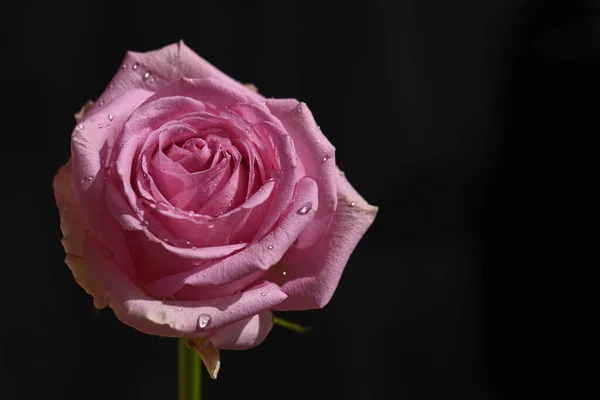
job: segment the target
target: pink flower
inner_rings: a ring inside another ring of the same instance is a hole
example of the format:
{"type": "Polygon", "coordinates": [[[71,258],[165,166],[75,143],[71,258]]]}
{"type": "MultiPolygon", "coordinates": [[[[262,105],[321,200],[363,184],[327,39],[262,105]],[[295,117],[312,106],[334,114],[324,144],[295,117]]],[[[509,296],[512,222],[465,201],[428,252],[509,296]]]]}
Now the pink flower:
{"type": "Polygon", "coordinates": [[[67,262],[79,284],[93,297],[96,307],[110,306],[121,321],[143,332],[161,336],[194,338],[202,354],[224,349],[246,349],[260,344],[272,327],[271,310],[303,310],[324,307],[333,294],[349,256],[374,219],[377,209],[366,202],[352,187],[335,164],[335,149],[318,127],[305,104],[291,99],[267,99],[219,71],[180,42],[150,53],[128,53],[112,82],[75,128],[72,137],[72,159],[58,171],[53,184],[60,212],[67,262]]]}

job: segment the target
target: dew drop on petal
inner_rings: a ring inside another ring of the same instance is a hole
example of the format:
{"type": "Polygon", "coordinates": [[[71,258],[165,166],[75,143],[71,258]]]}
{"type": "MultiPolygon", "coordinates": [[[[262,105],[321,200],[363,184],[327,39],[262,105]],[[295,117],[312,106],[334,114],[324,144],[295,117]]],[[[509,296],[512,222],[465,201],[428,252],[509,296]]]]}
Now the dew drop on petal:
{"type": "Polygon", "coordinates": [[[287,273],[286,271],[282,271],[282,273],[284,276],[288,274],[287,273]]]}
{"type": "Polygon", "coordinates": [[[316,143],[318,144],[321,143],[321,139],[317,139],[316,143]]]}
{"type": "Polygon", "coordinates": [[[79,124],[78,125],[78,129],[83,130],[84,129],[84,125],[81,123],[79,124]]]}
{"type": "Polygon", "coordinates": [[[145,74],[144,72],[143,79],[143,80],[147,80],[150,76],[150,72],[146,72],[145,74]]]}
{"type": "Polygon", "coordinates": [[[356,206],[356,202],[353,201],[349,203],[349,206],[352,207],[356,206]]]}
{"type": "Polygon", "coordinates": [[[210,323],[211,319],[209,315],[204,313],[199,316],[198,323],[199,327],[202,329],[206,328],[210,323]]]}
{"type": "Polygon", "coordinates": [[[208,227],[210,229],[212,229],[216,226],[213,224],[209,224],[208,227]]]}
{"type": "Polygon", "coordinates": [[[267,293],[265,292],[261,292],[261,296],[264,296],[262,297],[266,296],[267,293]]]}
{"type": "Polygon", "coordinates": [[[177,311],[182,311],[182,309],[183,308],[179,307],[178,306],[177,311]]]}
{"type": "Polygon", "coordinates": [[[153,77],[152,78],[151,76],[150,81],[152,84],[155,80],[155,78],[153,77]]]}
{"type": "Polygon", "coordinates": [[[99,104],[101,106],[102,106],[106,103],[104,101],[100,101],[99,104]]]}
{"type": "Polygon", "coordinates": [[[269,250],[271,250],[275,247],[272,245],[271,245],[267,246],[268,251],[269,250]]]}
{"type": "Polygon", "coordinates": [[[205,271],[202,275],[203,277],[207,277],[208,275],[207,271],[206,273],[205,271]]]}
{"type": "Polygon", "coordinates": [[[100,124],[98,124],[98,128],[101,129],[102,129],[102,125],[100,124]]]}
{"type": "Polygon", "coordinates": [[[113,121],[114,117],[115,116],[111,113],[109,114],[108,115],[108,119],[111,121],[113,121]]]}
{"type": "Polygon", "coordinates": [[[330,156],[326,154],[322,157],[321,161],[324,162],[328,161],[330,157],[330,156]]]}
{"type": "Polygon", "coordinates": [[[124,63],[123,65],[122,63],[122,68],[125,69],[129,66],[128,65],[124,63]]]}
{"type": "Polygon", "coordinates": [[[139,62],[138,64],[137,62],[133,64],[132,67],[133,70],[137,70],[139,66],[139,62]]]}
{"type": "Polygon", "coordinates": [[[297,213],[301,215],[306,215],[312,208],[312,204],[313,203],[307,202],[303,204],[301,208],[297,210],[297,213]]]}

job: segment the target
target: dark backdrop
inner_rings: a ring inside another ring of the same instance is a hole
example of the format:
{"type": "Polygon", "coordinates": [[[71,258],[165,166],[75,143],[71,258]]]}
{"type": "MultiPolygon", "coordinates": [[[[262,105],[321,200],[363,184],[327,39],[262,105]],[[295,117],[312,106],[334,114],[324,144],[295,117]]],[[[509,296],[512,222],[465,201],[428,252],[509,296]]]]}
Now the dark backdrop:
{"type": "Polygon", "coordinates": [[[306,102],[337,149],[337,162],[365,199],[381,208],[377,220],[353,254],[333,301],[323,310],[284,315],[314,328],[304,337],[276,327],[262,346],[246,352],[225,352],[219,380],[205,382],[206,399],[536,399],[555,394],[568,399],[599,392],[584,361],[598,355],[596,319],[594,270],[598,268],[597,219],[598,148],[594,140],[598,133],[600,42],[600,8],[597,1],[425,0],[344,2],[337,6],[327,2],[287,1],[94,2],[80,1],[13,4],[2,13],[10,32],[3,54],[2,173],[2,293],[0,399],[176,399],[176,342],[144,335],[118,322],[110,310],[94,311],[91,299],[74,282],[63,260],[58,217],[51,188],[54,171],[68,159],[73,115],[86,100],[97,98],[117,69],[126,50],[147,51],[182,39],[195,51],[238,80],[255,83],[265,96],[297,98],[306,102]]]}

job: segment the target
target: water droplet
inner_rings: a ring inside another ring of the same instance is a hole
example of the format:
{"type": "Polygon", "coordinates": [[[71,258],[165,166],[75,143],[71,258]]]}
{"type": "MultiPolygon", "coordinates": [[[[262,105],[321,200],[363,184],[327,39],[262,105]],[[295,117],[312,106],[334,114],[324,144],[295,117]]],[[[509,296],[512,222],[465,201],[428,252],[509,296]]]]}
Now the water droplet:
{"type": "Polygon", "coordinates": [[[110,125],[107,125],[107,129],[110,130],[110,125]]]}
{"type": "Polygon", "coordinates": [[[250,130],[249,132],[249,129],[246,129],[244,130],[245,134],[249,134],[250,130]]]}
{"type": "Polygon", "coordinates": [[[91,176],[88,176],[84,177],[81,181],[81,183],[90,182],[93,180],[93,176],[89,175],[91,176]]]}
{"type": "Polygon", "coordinates": [[[190,241],[186,239],[178,239],[176,242],[177,247],[188,248],[189,248],[193,247],[193,243],[190,241]]]}
{"type": "Polygon", "coordinates": [[[282,273],[284,276],[288,274],[287,273],[286,271],[282,271],[282,273]]]}
{"type": "Polygon", "coordinates": [[[209,224],[208,227],[210,229],[212,229],[216,226],[213,224],[209,224]]]}
{"type": "Polygon", "coordinates": [[[312,208],[312,204],[313,203],[307,202],[303,204],[301,208],[297,210],[297,213],[301,215],[306,215],[312,208]]]}
{"type": "Polygon", "coordinates": [[[132,67],[133,70],[137,70],[139,66],[139,62],[138,64],[137,62],[133,64],[132,67]]]}
{"type": "Polygon", "coordinates": [[[145,74],[144,72],[143,79],[143,80],[147,80],[150,76],[151,75],[150,72],[146,72],[145,74]]]}
{"type": "Polygon", "coordinates": [[[111,113],[109,114],[108,115],[108,119],[111,121],[113,121],[114,117],[115,116],[111,113]]]}
{"type": "Polygon", "coordinates": [[[98,124],[98,128],[101,129],[102,129],[102,125],[100,124],[98,124]]]}
{"type": "Polygon", "coordinates": [[[206,273],[205,271],[202,275],[203,277],[207,277],[208,275],[207,271],[206,273]]]}
{"type": "Polygon", "coordinates": [[[104,101],[100,101],[99,104],[101,106],[102,106],[106,103],[104,101]]]}
{"type": "Polygon", "coordinates": [[[356,202],[353,201],[349,203],[349,206],[352,207],[356,206],[356,202]]]}
{"type": "Polygon", "coordinates": [[[135,102],[132,102],[131,105],[134,106],[135,106],[135,102]]]}
{"type": "Polygon", "coordinates": [[[182,311],[182,309],[183,308],[179,307],[178,306],[177,311],[182,311]]]}
{"type": "Polygon", "coordinates": [[[317,139],[316,143],[318,144],[321,143],[321,139],[317,139]]]}
{"type": "Polygon", "coordinates": [[[78,129],[83,130],[84,129],[84,125],[81,123],[78,124],[78,129]]]}
{"type": "Polygon", "coordinates": [[[124,63],[123,65],[122,63],[122,68],[125,69],[129,66],[128,65],[124,63]]]}
{"type": "Polygon", "coordinates": [[[268,251],[269,250],[271,250],[275,247],[272,245],[271,245],[267,246],[268,251]]]}
{"type": "Polygon", "coordinates": [[[264,296],[262,297],[266,296],[267,293],[265,292],[261,292],[261,296],[264,296]]]}
{"type": "Polygon", "coordinates": [[[330,157],[330,156],[326,154],[322,157],[321,161],[324,162],[328,161],[330,157]]]}
{"type": "Polygon", "coordinates": [[[210,324],[211,318],[208,314],[201,314],[199,317],[198,323],[200,328],[203,329],[207,327],[210,324]]]}

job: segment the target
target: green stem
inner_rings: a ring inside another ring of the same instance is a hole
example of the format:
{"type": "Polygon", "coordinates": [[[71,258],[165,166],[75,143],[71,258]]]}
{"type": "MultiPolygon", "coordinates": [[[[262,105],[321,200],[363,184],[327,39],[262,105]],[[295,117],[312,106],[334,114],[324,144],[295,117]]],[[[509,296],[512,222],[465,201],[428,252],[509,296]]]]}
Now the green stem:
{"type": "Polygon", "coordinates": [[[195,349],[187,347],[186,338],[178,338],[178,369],[179,391],[179,400],[201,400],[202,372],[202,363],[200,358],[195,349]]]}

